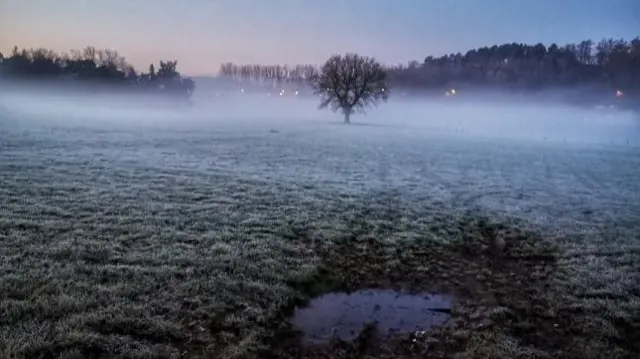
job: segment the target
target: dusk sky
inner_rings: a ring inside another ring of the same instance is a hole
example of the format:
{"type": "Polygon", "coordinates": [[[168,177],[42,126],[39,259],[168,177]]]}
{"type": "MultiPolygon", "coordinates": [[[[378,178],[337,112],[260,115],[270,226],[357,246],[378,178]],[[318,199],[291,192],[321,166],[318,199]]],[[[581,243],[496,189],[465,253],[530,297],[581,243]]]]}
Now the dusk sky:
{"type": "Polygon", "coordinates": [[[563,44],[589,38],[598,40],[607,37],[630,39],[640,34],[640,0],[102,0],[0,0],[0,51],[8,53],[14,44],[20,47],[46,47],[58,51],[83,48],[87,45],[115,49],[137,68],[144,69],[153,61],[177,59],[179,70],[188,75],[215,74],[222,62],[275,64],[320,63],[333,53],[355,52],[375,57],[385,63],[405,63],[411,60],[423,60],[425,56],[465,51],[474,47],[510,42],[563,44]]]}

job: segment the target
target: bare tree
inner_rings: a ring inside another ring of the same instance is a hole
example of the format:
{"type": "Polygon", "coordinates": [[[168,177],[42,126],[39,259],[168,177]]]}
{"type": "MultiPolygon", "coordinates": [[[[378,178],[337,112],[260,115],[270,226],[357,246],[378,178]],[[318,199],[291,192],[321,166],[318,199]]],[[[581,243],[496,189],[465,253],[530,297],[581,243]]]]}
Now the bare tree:
{"type": "Polygon", "coordinates": [[[593,41],[591,40],[586,40],[581,42],[577,45],[578,47],[578,55],[577,57],[580,62],[584,64],[591,64],[593,56],[592,55],[593,41]]]}
{"type": "Polygon", "coordinates": [[[340,110],[344,115],[344,123],[350,123],[350,116],[356,111],[363,112],[367,106],[376,106],[379,102],[388,100],[387,74],[382,65],[370,57],[365,57],[350,53],[343,55],[332,55],[321,68],[319,76],[313,83],[314,92],[321,97],[320,109],[330,107],[335,111],[340,110]]]}
{"type": "Polygon", "coordinates": [[[92,46],[88,46],[83,49],[83,54],[84,60],[97,61],[97,50],[92,46]]]}
{"type": "Polygon", "coordinates": [[[607,39],[602,39],[596,46],[596,60],[598,65],[607,65],[610,56],[614,49],[616,45],[616,41],[611,38],[607,39]]]}
{"type": "Polygon", "coordinates": [[[76,49],[72,49],[71,51],[70,49],[70,59],[74,61],[78,61],[83,59],[83,55],[81,51],[76,49]]]}
{"type": "Polygon", "coordinates": [[[175,79],[175,78],[179,77],[179,74],[177,70],[177,60],[173,60],[175,61],[160,61],[160,67],[157,72],[157,76],[164,79],[171,80],[175,79]]]}

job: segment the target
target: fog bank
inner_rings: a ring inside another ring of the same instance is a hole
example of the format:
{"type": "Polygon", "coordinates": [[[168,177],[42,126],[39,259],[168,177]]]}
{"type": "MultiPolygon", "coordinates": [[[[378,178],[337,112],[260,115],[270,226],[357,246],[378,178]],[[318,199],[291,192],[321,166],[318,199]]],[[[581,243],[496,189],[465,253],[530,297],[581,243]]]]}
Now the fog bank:
{"type": "MultiPolygon", "coordinates": [[[[309,94],[220,92],[212,89],[195,93],[189,104],[160,97],[127,93],[89,94],[81,92],[41,90],[33,88],[13,92],[5,91],[0,95],[3,116],[22,121],[36,121],[44,125],[70,125],[112,127],[162,127],[186,130],[206,129],[211,130],[273,131],[312,126],[340,125],[342,121],[340,114],[317,110],[318,100],[309,94]]],[[[542,101],[522,95],[514,96],[491,94],[486,96],[476,93],[472,96],[406,97],[396,94],[387,102],[354,117],[351,127],[362,128],[362,136],[371,135],[364,127],[386,128],[382,133],[393,137],[394,130],[413,131],[430,136],[480,137],[485,138],[626,145],[640,145],[640,120],[635,113],[610,106],[577,107],[559,102],[542,101]]]]}

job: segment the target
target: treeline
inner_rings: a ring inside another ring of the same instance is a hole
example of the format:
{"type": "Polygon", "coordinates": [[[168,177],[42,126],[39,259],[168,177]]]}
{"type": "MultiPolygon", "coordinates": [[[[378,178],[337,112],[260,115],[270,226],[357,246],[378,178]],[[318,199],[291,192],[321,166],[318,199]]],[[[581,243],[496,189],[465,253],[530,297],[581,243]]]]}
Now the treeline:
{"type": "Polygon", "coordinates": [[[192,79],[181,76],[177,69],[177,61],[160,61],[157,70],[154,64],[149,65],[148,72],[139,72],[114,50],[100,50],[89,46],[81,50],[73,50],[68,53],[59,54],[51,50],[42,48],[34,49],[20,49],[14,47],[11,54],[6,57],[0,52],[0,78],[19,80],[32,80],[57,84],[63,83],[72,85],[83,84],[98,88],[109,90],[116,86],[120,90],[124,89],[138,92],[157,93],[188,97],[195,91],[195,83],[192,79]]]}
{"type": "Polygon", "coordinates": [[[239,82],[251,82],[264,85],[279,85],[285,83],[291,83],[308,84],[318,77],[319,73],[319,67],[312,65],[297,65],[293,66],[281,65],[263,65],[253,64],[239,65],[228,62],[229,63],[222,64],[219,70],[219,75],[239,82]]]}
{"type": "MultiPolygon", "coordinates": [[[[601,40],[597,44],[590,40],[586,40],[579,43],[560,46],[553,44],[547,47],[543,44],[530,45],[514,43],[474,49],[464,53],[449,54],[438,57],[428,56],[422,62],[412,61],[405,65],[386,66],[390,87],[408,90],[432,90],[452,87],[477,86],[513,89],[538,90],[556,87],[569,87],[590,86],[596,88],[609,89],[613,88],[636,92],[640,91],[640,37],[630,41],[610,39],[601,40]]],[[[239,65],[228,63],[220,67],[220,75],[237,80],[271,84],[288,83],[306,84],[317,76],[318,68],[312,65],[286,66],[239,65]]]]}

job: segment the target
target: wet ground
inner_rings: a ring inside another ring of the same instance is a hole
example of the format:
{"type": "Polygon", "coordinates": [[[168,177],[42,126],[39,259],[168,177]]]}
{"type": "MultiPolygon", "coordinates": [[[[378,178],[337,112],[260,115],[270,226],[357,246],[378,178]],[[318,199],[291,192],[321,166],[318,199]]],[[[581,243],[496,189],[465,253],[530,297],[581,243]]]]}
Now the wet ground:
{"type": "Polygon", "coordinates": [[[449,358],[457,354],[473,353],[498,358],[529,354],[527,349],[530,345],[535,353],[553,352],[556,348],[572,346],[566,342],[567,331],[577,332],[572,327],[571,318],[554,313],[548,302],[551,292],[546,291],[550,275],[556,271],[557,252],[553,246],[534,232],[526,232],[500,224],[489,224],[482,220],[466,219],[458,224],[467,236],[452,244],[414,243],[403,246],[370,237],[351,238],[317,250],[323,253],[324,268],[312,282],[292,284],[311,295],[292,311],[292,318],[276,338],[272,350],[264,357],[291,358],[405,358],[420,357],[428,352],[433,358],[449,358]],[[491,239],[499,232],[505,237],[507,244],[504,255],[498,257],[491,251],[491,239]],[[528,341],[516,350],[502,347],[503,343],[528,341]],[[448,293],[425,297],[424,293],[448,293]]]}

